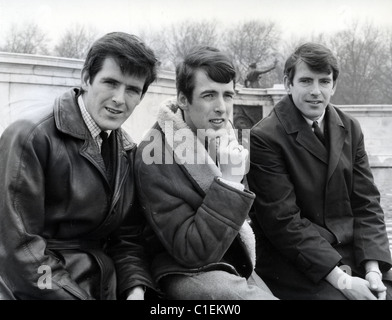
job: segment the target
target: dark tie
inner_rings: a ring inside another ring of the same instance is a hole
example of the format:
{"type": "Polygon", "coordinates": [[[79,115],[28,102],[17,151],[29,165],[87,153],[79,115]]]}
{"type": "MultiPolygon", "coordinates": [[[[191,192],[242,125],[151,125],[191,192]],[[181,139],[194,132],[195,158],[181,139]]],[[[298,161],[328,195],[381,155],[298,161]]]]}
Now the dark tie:
{"type": "Polygon", "coordinates": [[[324,135],[321,130],[319,126],[318,127],[318,122],[316,121],[314,121],[312,126],[315,134],[320,141],[321,141],[324,146],[325,144],[325,140],[324,135]]]}
{"type": "Polygon", "coordinates": [[[106,169],[110,168],[109,167],[110,161],[110,147],[109,142],[108,135],[105,131],[101,131],[100,136],[102,140],[101,150],[101,154],[105,164],[106,169]]]}

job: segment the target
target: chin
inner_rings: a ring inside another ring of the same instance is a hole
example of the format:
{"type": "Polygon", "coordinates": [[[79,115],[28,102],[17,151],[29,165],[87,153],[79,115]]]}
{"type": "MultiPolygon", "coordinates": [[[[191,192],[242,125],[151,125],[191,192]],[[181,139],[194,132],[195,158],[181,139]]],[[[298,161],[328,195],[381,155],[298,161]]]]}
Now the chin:
{"type": "Polygon", "coordinates": [[[110,121],[112,122],[106,123],[105,122],[104,127],[108,129],[104,129],[107,130],[115,130],[119,128],[124,122],[125,121],[114,122],[110,121]]]}

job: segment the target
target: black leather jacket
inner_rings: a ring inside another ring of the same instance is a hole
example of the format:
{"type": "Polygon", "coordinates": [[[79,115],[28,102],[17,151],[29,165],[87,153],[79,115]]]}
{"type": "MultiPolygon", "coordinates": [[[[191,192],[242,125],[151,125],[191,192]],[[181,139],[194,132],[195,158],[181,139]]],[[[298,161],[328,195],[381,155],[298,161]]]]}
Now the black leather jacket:
{"type": "Polygon", "coordinates": [[[77,102],[78,89],[73,89],[57,99],[52,110],[46,116],[35,119],[19,120],[7,128],[0,140],[0,274],[17,299],[116,299],[116,292],[120,294],[136,285],[152,286],[143,255],[143,248],[140,237],[139,217],[133,206],[134,202],[133,160],[136,146],[121,129],[114,131],[117,143],[117,163],[113,193],[105,174],[103,161],[96,145],[83,121],[77,102]],[[119,287],[116,290],[116,269],[119,287]]]}

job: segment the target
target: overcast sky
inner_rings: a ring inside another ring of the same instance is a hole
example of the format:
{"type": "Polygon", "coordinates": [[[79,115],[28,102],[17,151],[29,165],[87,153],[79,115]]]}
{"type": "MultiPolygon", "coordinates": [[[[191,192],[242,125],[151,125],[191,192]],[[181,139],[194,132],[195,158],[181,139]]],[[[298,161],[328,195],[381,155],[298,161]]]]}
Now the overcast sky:
{"type": "Polygon", "coordinates": [[[23,21],[36,22],[47,33],[51,39],[56,39],[70,26],[75,23],[93,27],[101,34],[111,31],[124,31],[137,33],[143,29],[156,29],[162,26],[185,20],[216,20],[224,27],[234,23],[250,19],[256,19],[274,21],[281,27],[284,37],[298,37],[338,30],[343,28],[354,19],[372,21],[375,25],[392,27],[392,0],[60,0],[0,0],[0,31],[4,34],[14,22],[20,25],[23,21]]]}

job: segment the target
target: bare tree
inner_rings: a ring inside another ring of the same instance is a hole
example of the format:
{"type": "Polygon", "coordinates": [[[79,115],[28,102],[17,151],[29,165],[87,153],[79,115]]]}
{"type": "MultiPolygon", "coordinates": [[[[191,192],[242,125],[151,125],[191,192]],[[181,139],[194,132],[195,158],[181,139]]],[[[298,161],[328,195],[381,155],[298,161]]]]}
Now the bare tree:
{"type": "Polygon", "coordinates": [[[292,36],[290,38],[283,42],[281,42],[281,47],[279,51],[280,54],[284,62],[300,45],[301,45],[308,42],[312,42],[322,44],[327,46],[329,45],[328,43],[330,39],[325,35],[325,34],[322,33],[318,34],[312,34],[308,36],[302,36],[298,37],[292,36]]]}
{"type": "Polygon", "coordinates": [[[39,27],[36,23],[32,22],[18,26],[15,24],[13,24],[6,35],[6,41],[5,45],[1,49],[2,51],[9,52],[21,53],[32,54],[48,54],[48,44],[49,40],[46,35],[39,27]]]}
{"type": "Polygon", "coordinates": [[[63,57],[71,58],[82,59],[86,56],[88,50],[97,37],[97,32],[91,28],[81,25],[77,24],[68,29],[59,41],[58,45],[56,45],[54,51],[55,55],[63,57]]]}
{"type": "Polygon", "coordinates": [[[212,21],[210,22],[206,21],[201,22],[183,22],[177,26],[173,26],[171,30],[172,38],[169,48],[169,53],[172,57],[172,61],[176,63],[179,58],[183,58],[192,47],[196,45],[201,45],[218,46],[217,22],[212,21]]]}
{"type": "Polygon", "coordinates": [[[174,65],[170,60],[168,55],[167,48],[166,39],[161,37],[165,37],[167,32],[161,31],[152,30],[146,31],[148,30],[142,30],[138,35],[154,52],[156,56],[160,63],[160,68],[164,70],[168,70],[173,71],[174,69],[174,65]]]}
{"type": "Polygon", "coordinates": [[[379,98],[376,94],[382,68],[382,61],[379,61],[383,55],[382,34],[381,30],[375,27],[370,23],[361,24],[354,22],[351,27],[331,37],[331,46],[337,55],[341,69],[341,73],[339,77],[337,89],[334,98],[334,102],[340,104],[360,104],[379,103],[379,98]]]}
{"type": "Polygon", "coordinates": [[[391,74],[392,66],[392,29],[386,30],[385,35],[382,41],[384,45],[384,56],[379,58],[380,63],[382,66],[379,71],[379,80],[377,84],[378,90],[378,95],[380,98],[380,103],[387,104],[392,104],[392,72],[391,74]]]}
{"type": "Polygon", "coordinates": [[[280,31],[274,22],[265,23],[256,20],[252,20],[237,24],[225,32],[225,42],[224,46],[227,52],[231,54],[238,70],[239,76],[238,81],[243,84],[249,65],[253,63],[266,67],[272,64],[278,57],[277,49],[280,39],[280,31]]]}
{"type": "Polygon", "coordinates": [[[157,54],[158,57],[161,61],[161,66],[170,70],[174,70],[176,65],[181,58],[183,58],[190,48],[196,45],[201,45],[218,46],[219,35],[217,29],[217,23],[214,21],[199,21],[201,22],[184,21],[164,28],[158,32],[145,33],[139,36],[146,41],[157,54]]]}

